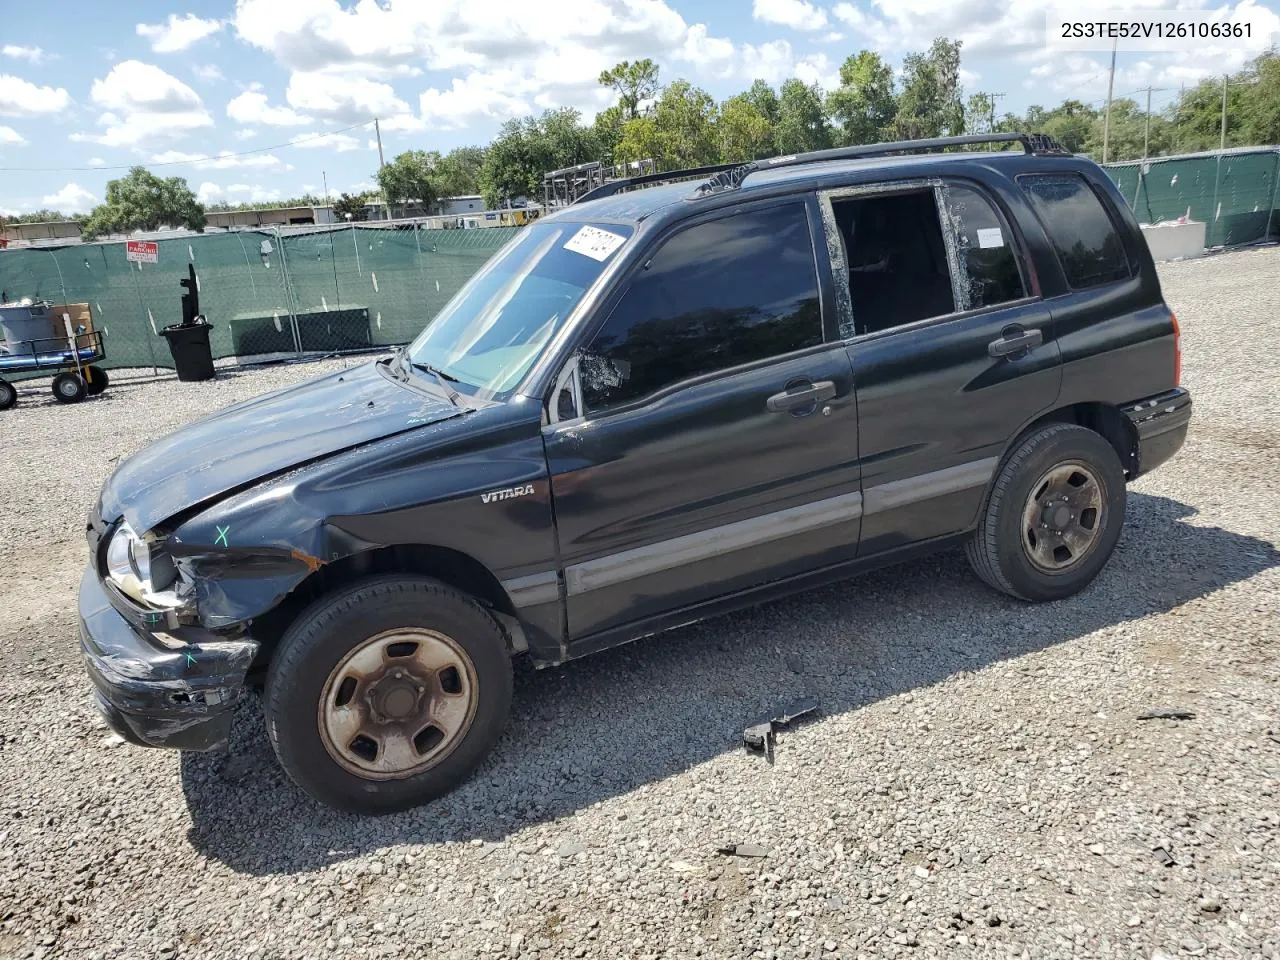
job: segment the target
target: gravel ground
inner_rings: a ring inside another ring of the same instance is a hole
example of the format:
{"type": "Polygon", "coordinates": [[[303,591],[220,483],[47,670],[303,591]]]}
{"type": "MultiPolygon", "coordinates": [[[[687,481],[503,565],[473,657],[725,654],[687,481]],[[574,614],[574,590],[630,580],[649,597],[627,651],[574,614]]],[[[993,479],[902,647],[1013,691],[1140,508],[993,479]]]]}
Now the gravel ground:
{"type": "Polygon", "coordinates": [[[983,589],[956,553],[907,565],[518,679],[513,719],[503,743],[474,780],[448,798],[404,815],[364,820],[320,809],[286,781],[266,746],[256,697],[241,703],[230,756],[180,755],[121,746],[95,716],[75,647],[74,589],[84,558],[82,512],[117,459],[206,409],[312,376],[331,363],[230,374],[210,385],[134,381],[80,406],[60,407],[34,393],[3,417],[0,534],[0,665],[9,695],[0,700],[0,957],[825,957],[937,956],[1280,957],[1280,632],[1279,408],[1280,249],[1270,247],[1161,267],[1167,296],[1184,323],[1185,377],[1199,404],[1191,438],[1178,459],[1133,486],[1126,532],[1108,569],[1083,595],[1045,608],[1022,605],[983,589]],[[802,693],[820,698],[824,716],[781,737],[773,765],[734,746],[743,726],[802,693]],[[1170,706],[1195,712],[1191,720],[1136,720],[1141,711],[1170,706]],[[765,857],[721,856],[718,846],[753,843],[765,857]]]}

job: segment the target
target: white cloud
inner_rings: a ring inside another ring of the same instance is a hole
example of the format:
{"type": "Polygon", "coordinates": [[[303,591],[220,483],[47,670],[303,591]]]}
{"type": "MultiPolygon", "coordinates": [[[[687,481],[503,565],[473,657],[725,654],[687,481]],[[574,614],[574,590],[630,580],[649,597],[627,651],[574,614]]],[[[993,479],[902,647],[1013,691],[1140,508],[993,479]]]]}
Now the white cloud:
{"type": "Polygon", "coordinates": [[[832,31],[822,36],[818,42],[827,43],[831,43],[843,41],[845,38],[845,34],[838,31],[832,31]]]}
{"type": "Polygon", "coordinates": [[[0,74],[0,116],[30,116],[57,113],[67,109],[71,104],[71,98],[65,89],[45,86],[38,86],[13,75],[0,74]]]}
{"type": "Polygon", "coordinates": [[[202,39],[222,29],[224,24],[216,19],[203,19],[191,14],[180,17],[174,14],[170,14],[165,24],[148,24],[140,23],[135,26],[137,35],[149,40],[153,51],[159,53],[168,53],[186,50],[202,39]]]}
{"type": "Polygon", "coordinates": [[[97,196],[73,182],[68,182],[59,190],[42,198],[41,203],[50,208],[66,213],[78,213],[87,212],[97,204],[97,196]]]}
{"type": "Polygon", "coordinates": [[[266,95],[255,90],[249,90],[237,96],[227,103],[226,112],[229,118],[238,122],[247,124],[258,123],[270,126],[289,126],[310,124],[312,120],[285,106],[271,106],[266,95]]]}
{"type": "Polygon", "coordinates": [[[225,187],[211,181],[205,181],[200,184],[196,191],[196,195],[199,202],[205,205],[222,201],[238,203],[243,202],[264,202],[280,200],[282,195],[279,189],[265,187],[261,185],[239,184],[232,184],[225,187]]]}
{"type": "Polygon", "coordinates": [[[40,63],[44,58],[45,54],[41,47],[35,46],[25,46],[13,44],[6,44],[0,48],[0,53],[9,58],[26,60],[32,63],[40,63]]]}
{"type": "Polygon", "coordinates": [[[807,85],[817,84],[825,90],[832,90],[839,86],[839,80],[838,69],[823,52],[803,57],[797,61],[791,73],[807,85]]]}
{"type": "Polygon", "coordinates": [[[799,30],[817,30],[826,27],[828,22],[826,12],[805,0],[754,0],[752,10],[753,18],[760,21],[786,26],[799,30]]]}
{"type": "Polygon", "coordinates": [[[763,79],[772,85],[776,85],[792,75],[794,67],[793,50],[786,40],[776,40],[756,46],[749,44],[744,44],[741,50],[739,64],[740,76],[763,79]]]}
{"type": "Polygon", "coordinates": [[[330,134],[325,136],[306,136],[298,138],[292,141],[292,146],[304,149],[323,149],[341,153],[356,151],[361,149],[360,140],[356,137],[346,134],[330,134]]]}
{"type": "Polygon", "coordinates": [[[530,101],[509,92],[515,79],[511,72],[489,73],[475,71],[464,77],[455,77],[447,90],[429,89],[420,94],[419,104],[422,117],[432,127],[438,129],[460,129],[481,118],[501,120],[530,113],[533,109],[530,101]]]}
{"type": "Polygon", "coordinates": [[[257,133],[256,130],[246,128],[242,128],[234,132],[233,137],[239,141],[246,141],[255,137],[257,133]]]}
{"type": "Polygon", "coordinates": [[[151,156],[150,162],[160,164],[190,163],[197,170],[241,168],[270,169],[286,171],[294,168],[273,154],[234,155],[231,151],[222,151],[213,156],[194,154],[176,150],[169,150],[151,156]]]}
{"type": "Polygon", "coordinates": [[[71,139],[97,142],[107,146],[139,146],[151,142],[179,137],[194,130],[212,126],[213,120],[194,90],[158,67],[135,60],[127,60],[115,65],[106,77],[93,81],[90,98],[106,111],[96,121],[105,131],[99,135],[77,133],[71,139]]]}
{"type": "Polygon", "coordinates": [[[207,82],[215,82],[224,79],[222,72],[216,65],[210,64],[204,65],[193,65],[191,69],[193,74],[198,78],[207,82]]]}
{"type": "Polygon", "coordinates": [[[105,159],[98,157],[90,157],[87,162],[89,166],[96,167],[105,166],[105,159]]]}
{"type": "Polygon", "coordinates": [[[321,119],[344,123],[355,123],[372,119],[377,116],[390,118],[398,114],[410,112],[409,104],[397,97],[391,85],[365,77],[324,72],[296,72],[291,75],[286,92],[286,99],[291,106],[321,119]]]}
{"type": "Polygon", "coordinates": [[[25,145],[29,142],[10,126],[0,125],[0,145],[7,145],[20,146],[25,145]]]}

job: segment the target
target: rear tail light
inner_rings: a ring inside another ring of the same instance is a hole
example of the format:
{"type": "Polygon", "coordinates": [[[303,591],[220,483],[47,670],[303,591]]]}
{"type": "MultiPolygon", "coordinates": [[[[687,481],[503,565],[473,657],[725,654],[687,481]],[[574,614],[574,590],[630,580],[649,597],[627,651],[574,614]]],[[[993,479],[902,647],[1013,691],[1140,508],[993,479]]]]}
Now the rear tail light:
{"type": "Polygon", "coordinates": [[[1180,386],[1181,381],[1182,359],[1180,325],[1176,316],[1171,310],[1171,319],[1173,327],[1175,352],[1174,367],[1174,386],[1180,386]]]}

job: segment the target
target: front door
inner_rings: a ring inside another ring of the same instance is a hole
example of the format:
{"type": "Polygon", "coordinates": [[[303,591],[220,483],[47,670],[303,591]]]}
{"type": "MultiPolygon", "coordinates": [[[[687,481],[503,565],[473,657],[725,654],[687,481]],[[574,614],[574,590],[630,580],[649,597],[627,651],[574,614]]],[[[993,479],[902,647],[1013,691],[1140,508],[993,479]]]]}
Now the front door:
{"type": "Polygon", "coordinates": [[[940,180],[887,189],[836,191],[822,195],[841,312],[857,393],[864,512],[859,553],[861,557],[962,531],[975,523],[984,495],[1009,441],[1034,417],[1053,408],[1061,389],[1061,360],[1049,309],[1041,299],[1027,248],[992,195],[975,181],[940,180]]]}
{"type": "Polygon", "coordinates": [[[588,332],[559,382],[545,439],[565,582],[569,641],[580,649],[602,630],[658,619],[670,612],[855,556],[859,527],[857,424],[849,362],[842,343],[825,343],[813,240],[817,205],[793,198],[716,214],[666,235],[641,261],[603,322],[588,332]]]}

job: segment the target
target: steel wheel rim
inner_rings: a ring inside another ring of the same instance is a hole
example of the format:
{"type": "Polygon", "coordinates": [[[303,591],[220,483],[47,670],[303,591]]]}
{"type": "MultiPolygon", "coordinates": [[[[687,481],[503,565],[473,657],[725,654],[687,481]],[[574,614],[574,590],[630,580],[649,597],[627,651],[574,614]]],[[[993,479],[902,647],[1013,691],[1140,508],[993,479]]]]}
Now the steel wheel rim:
{"type": "Polygon", "coordinates": [[[366,779],[387,780],[411,777],[439,764],[462,741],[475,719],[477,683],[474,666],[457,642],[443,633],[423,628],[400,628],[371,636],[347,653],[328,676],[318,706],[318,728],[327,753],[347,772],[366,779]]]}
{"type": "Polygon", "coordinates": [[[60,381],[59,390],[62,396],[69,397],[75,396],[78,391],[78,385],[74,380],[68,379],[60,381]]]}
{"type": "Polygon", "coordinates": [[[1033,485],[1025,503],[1021,521],[1021,541],[1025,555],[1037,569],[1050,574],[1062,573],[1076,566],[1092,553],[1099,541],[1106,519],[1106,509],[1100,481],[1094,468],[1082,461],[1070,460],[1055,465],[1044,472],[1033,485]]]}

